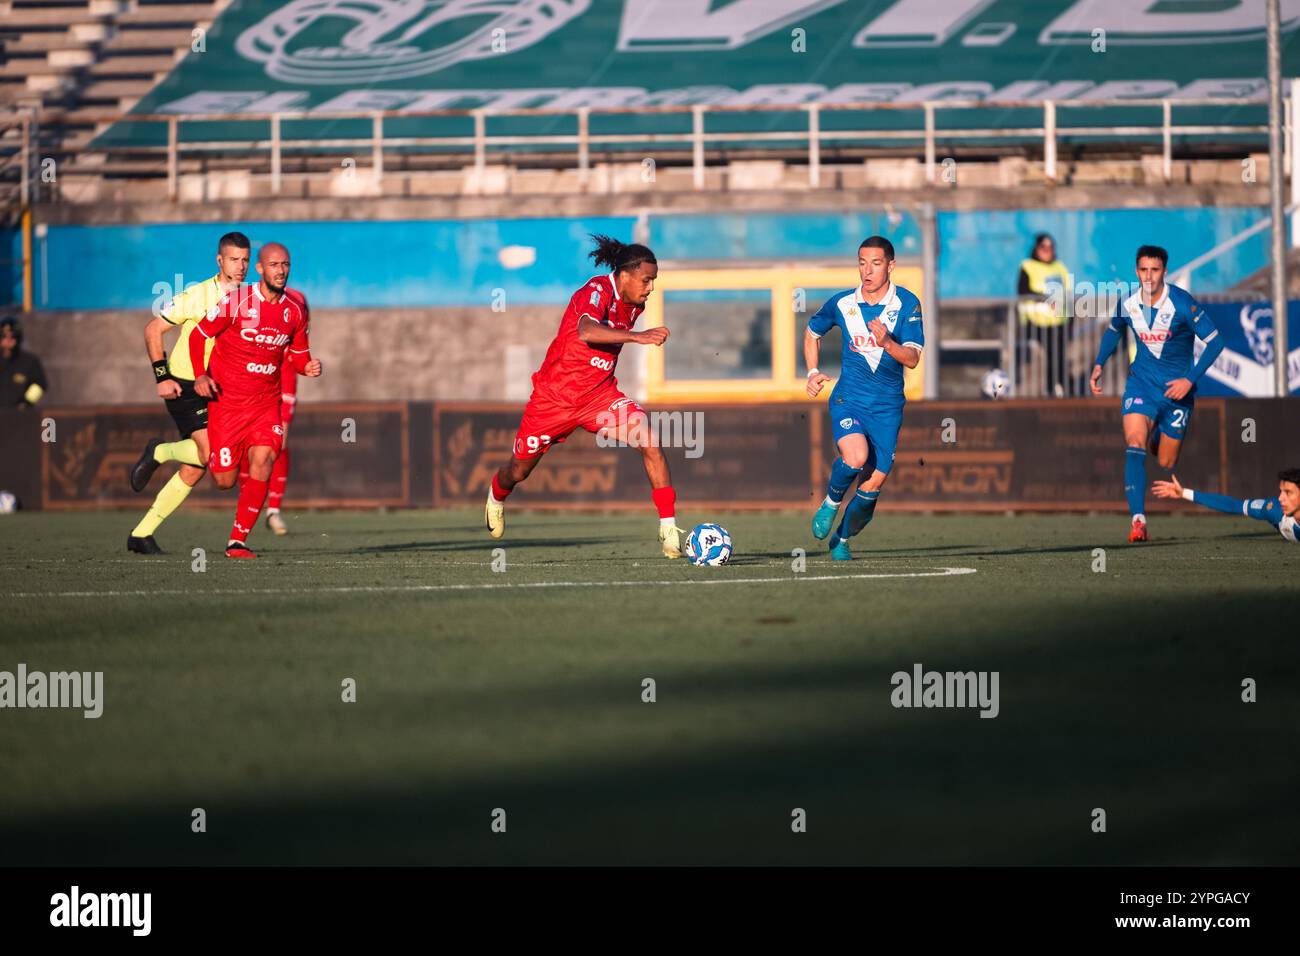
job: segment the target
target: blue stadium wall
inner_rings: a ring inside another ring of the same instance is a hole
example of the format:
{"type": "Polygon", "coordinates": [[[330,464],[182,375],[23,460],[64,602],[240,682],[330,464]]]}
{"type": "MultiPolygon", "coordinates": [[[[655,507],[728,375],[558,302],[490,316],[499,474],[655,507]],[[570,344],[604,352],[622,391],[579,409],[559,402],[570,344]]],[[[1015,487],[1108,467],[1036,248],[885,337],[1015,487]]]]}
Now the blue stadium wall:
{"type": "MultiPolygon", "coordinates": [[[[545,305],[565,303],[575,284],[590,274],[588,232],[603,232],[629,238],[636,222],[632,217],[590,218],[160,224],[99,226],[51,225],[45,238],[36,242],[35,307],[43,309],[145,308],[166,287],[198,281],[213,273],[214,238],[226,229],[241,228],[256,245],[272,239],[288,244],[295,258],[293,284],[307,291],[313,303],[321,307],[458,306],[490,304],[494,289],[504,289],[508,303],[545,305]],[[510,245],[536,250],[533,264],[507,269],[498,253],[510,245]]],[[[1189,260],[1259,220],[1267,213],[1259,207],[966,211],[940,213],[940,294],[943,299],[1014,295],[1018,266],[1034,233],[1045,230],[1056,235],[1059,255],[1079,280],[1099,282],[1132,278],[1132,255],[1139,243],[1154,242],[1169,248],[1172,267],[1189,260]]],[[[649,240],[662,260],[835,257],[851,260],[860,239],[875,232],[892,237],[901,256],[920,254],[920,228],[909,214],[861,213],[748,213],[651,218],[649,240]]],[[[1266,263],[1268,235],[1262,232],[1196,273],[1195,289],[1201,292],[1222,291],[1266,263]]],[[[11,267],[1,278],[0,295],[13,302],[21,299],[20,271],[11,267]]],[[[17,232],[6,230],[0,241],[16,260],[21,249],[17,232]]]]}

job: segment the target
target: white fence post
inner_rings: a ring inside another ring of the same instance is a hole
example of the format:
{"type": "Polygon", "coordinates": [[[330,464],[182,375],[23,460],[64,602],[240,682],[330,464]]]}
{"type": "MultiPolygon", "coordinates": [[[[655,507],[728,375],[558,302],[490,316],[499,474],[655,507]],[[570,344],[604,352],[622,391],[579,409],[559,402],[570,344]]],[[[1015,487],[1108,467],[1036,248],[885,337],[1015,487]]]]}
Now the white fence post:
{"type": "Polygon", "coordinates": [[[936,149],[935,138],[935,119],[933,103],[927,102],[924,105],[925,129],[925,169],[926,181],[931,184],[935,182],[936,149]]]}
{"type": "Polygon", "coordinates": [[[281,124],[280,114],[276,113],[271,116],[270,124],[271,138],[271,186],[272,194],[278,196],[281,192],[282,177],[281,124]]]}
{"type": "Polygon", "coordinates": [[[1044,101],[1044,174],[1047,181],[1053,184],[1057,182],[1057,118],[1055,101],[1044,101]]]}
{"type": "Polygon", "coordinates": [[[808,106],[809,122],[809,183],[811,188],[817,188],[820,184],[820,137],[819,104],[813,103],[808,106]]]}
{"type": "Polygon", "coordinates": [[[167,166],[168,198],[172,201],[176,200],[178,192],[178,119],[173,116],[168,119],[168,143],[167,166]]]}
{"type": "Polygon", "coordinates": [[[704,106],[696,104],[692,107],[693,121],[692,133],[693,145],[693,163],[694,189],[701,190],[705,185],[704,148],[704,106]]]}
{"type": "Polygon", "coordinates": [[[1172,105],[1170,100],[1164,99],[1162,103],[1162,134],[1163,146],[1162,169],[1163,180],[1167,184],[1172,181],[1172,128],[1171,117],[1172,105]]]}
{"type": "Polygon", "coordinates": [[[577,111],[578,129],[579,163],[579,178],[580,184],[584,190],[588,187],[590,162],[589,149],[589,107],[579,107],[577,111]]]}

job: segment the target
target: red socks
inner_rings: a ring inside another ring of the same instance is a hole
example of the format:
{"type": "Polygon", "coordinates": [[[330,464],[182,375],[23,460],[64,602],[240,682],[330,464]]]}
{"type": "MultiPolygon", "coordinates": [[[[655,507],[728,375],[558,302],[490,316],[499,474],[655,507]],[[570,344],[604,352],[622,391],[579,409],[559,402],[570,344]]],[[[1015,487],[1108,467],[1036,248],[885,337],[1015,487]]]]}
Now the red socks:
{"type": "Polygon", "coordinates": [[[289,472],[289,449],[283,448],[280,452],[274,463],[269,485],[269,491],[267,505],[269,511],[278,511],[283,497],[289,472]]]}
{"type": "Polygon", "coordinates": [[[676,495],[675,490],[671,485],[666,487],[652,489],[652,497],[659,514],[661,520],[671,519],[675,517],[675,507],[676,495]]]}
{"type": "Polygon", "coordinates": [[[500,484],[498,479],[498,475],[494,473],[491,484],[491,489],[493,497],[499,502],[503,502],[513,489],[503,489],[500,484]]]}
{"type": "Polygon", "coordinates": [[[246,543],[248,535],[256,524],[267,494],[268,482],[251,478],[251,475],[243,484],[240,489],[235,518],[229,540],[246,543]]]}

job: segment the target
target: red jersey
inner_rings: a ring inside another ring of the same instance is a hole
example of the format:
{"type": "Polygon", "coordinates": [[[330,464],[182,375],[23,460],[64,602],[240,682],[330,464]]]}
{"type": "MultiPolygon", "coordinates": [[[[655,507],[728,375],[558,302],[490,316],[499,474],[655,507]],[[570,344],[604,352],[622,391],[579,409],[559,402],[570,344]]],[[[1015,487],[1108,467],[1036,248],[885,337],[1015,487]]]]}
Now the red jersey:
{"type": "Polygon", "coordinates": [[[556,336],[549,347],[541,367],[532,377],[534,391],[554,401],[572,405],[581,405],[590,394],[605,386],[615,384],[614,370],[623,344],[590,344],[579,339],[577,331],[580,318],[585,315],[612,328],[623,330],[632,328],[643,309],[619,299],[612,273],[593,277],[573,295],[564,313],[556,336]]]}
{"type": "Polygon", "coordinates": [[[287,289],[277,302],[269,302],[261,295],[260,284],[240,287],[225,297],[196,328],[201,335],[190,335],[190,350],[196,376],[204,373],[203,348],[206,338],[216,340],[207,372],[220,387],[220,401],[226,404],[255,405],[279,402],[283,389],[284,366],[291,365],[295,374],[300,373],[310,360],[308,336],[309,312],[305,299],[297,290],[287,289]]]}

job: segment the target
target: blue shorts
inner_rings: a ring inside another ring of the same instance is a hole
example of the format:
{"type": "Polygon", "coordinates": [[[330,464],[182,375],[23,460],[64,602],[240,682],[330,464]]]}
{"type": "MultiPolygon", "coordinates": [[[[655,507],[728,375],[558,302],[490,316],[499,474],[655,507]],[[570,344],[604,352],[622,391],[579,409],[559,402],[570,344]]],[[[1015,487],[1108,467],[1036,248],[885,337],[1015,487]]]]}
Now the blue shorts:
{"type": "Polygon", "coordinates": [[[1129,377],[1123,397],[1122,414],[1141,414],[1151,419],[1160,432],[1179,442],[1183,439],[1192,414],[1194,403],[1194,392],[1190,393],[1177,403],[1163,394],[1163,389],[1157,390],[1152,386],[1129,377]]]}
{"type": "Polygon", "coordinates": [[[886,474],[891,470],[902,420],[902,407],[893,409],[868,408],[864,405],[839,398],[832,392],[829,404],[833,436],[837,446],[841,439],[850,434],[860,434],[866,437],[868,444],[868,457],[862,473],[868,476],[876,469],[886,474]]]}

